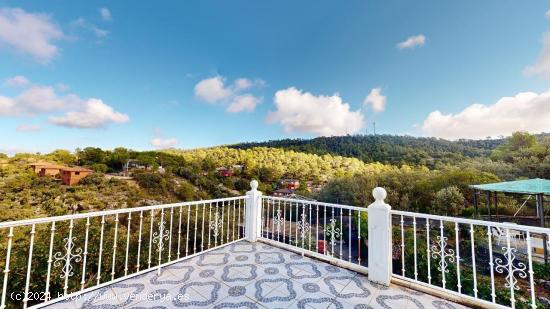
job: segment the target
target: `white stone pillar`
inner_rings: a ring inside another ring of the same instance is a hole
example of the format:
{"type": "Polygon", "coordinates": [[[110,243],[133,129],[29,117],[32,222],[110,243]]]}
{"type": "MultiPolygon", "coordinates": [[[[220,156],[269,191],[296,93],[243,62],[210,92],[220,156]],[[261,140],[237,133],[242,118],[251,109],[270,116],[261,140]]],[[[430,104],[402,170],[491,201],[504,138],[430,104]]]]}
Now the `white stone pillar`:
{"type": "Polygon", "coordinates": [[[389,286],[392,275],[392,242],[390,206],[384,202],[387,192],[382,187],[377,187],[372,192],[375,202],[368,206],[368,277],[370,281],[389,286]]]}
{"type": "Polygon", "coordinates": [[[260,236],[261,224],[261,199],[262,193],[257,190],[258,186],[258,182],[255,180],[250,181],[251,190],[246,193],[247,197],[246,202],[245,235],[247,240],[251,242],[256,242],[260,236]]]}

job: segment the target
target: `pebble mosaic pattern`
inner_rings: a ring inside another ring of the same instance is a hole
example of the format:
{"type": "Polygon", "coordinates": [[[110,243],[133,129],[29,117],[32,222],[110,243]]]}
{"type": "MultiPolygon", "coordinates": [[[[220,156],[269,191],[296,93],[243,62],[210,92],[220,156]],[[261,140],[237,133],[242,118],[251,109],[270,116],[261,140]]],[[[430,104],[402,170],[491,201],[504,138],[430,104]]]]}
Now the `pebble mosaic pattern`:
{"type": "Polygon", "coordinates": [[[369,282],[364,275],[350,271],[265,244],[241,241],[163,268],[160,273],[156,270],[87,293],[73,300],[55,303],[44,308],[90,309],[111,308],[158,309],[181,308],[316,308],[366,309],[377,308],[457,309],[466,307],[399,286],[394,285],[387,287],[369,282]]]}

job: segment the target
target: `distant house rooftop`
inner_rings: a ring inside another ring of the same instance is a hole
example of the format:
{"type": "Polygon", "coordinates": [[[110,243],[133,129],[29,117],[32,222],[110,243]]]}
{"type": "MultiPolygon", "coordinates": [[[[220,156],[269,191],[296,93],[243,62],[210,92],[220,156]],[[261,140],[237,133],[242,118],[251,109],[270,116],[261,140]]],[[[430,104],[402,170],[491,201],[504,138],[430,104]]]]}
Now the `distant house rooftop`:
{"type": "Polygon", "coordinates": [[[286,188],[282,188],[284,189],[279,189],[274,191],[273,194],[274,196],[281,197],[294,195],[294,190],[286,188]]]}
{"type": "Polygon", "coordinates": [[[61,165],[51,164],[44,164],[40,165],[35,165],[40,168],[53,169],[62,169],[65,167],[61,165]]]}
{"type": "Polygon", "coordinates": [[[93,170],[81,167],[62,167],[60,168],[62,171],[79,172],[93,172],[93,170]]]}
{"type": "Polygon", "coordinates": [[[233,175],[233,171],[225,167],[221,167],[217,169],[216,170],[220,176],[227,177],[229,177],[233,175]]]}
{"type": "Polygon", "coordinates": [[[40,167],[41,168],[61,168],[64,166],[53,163],[47,162],[34,162],[36,163],[31,163],[27,165],[36,168],[40,167]]]}

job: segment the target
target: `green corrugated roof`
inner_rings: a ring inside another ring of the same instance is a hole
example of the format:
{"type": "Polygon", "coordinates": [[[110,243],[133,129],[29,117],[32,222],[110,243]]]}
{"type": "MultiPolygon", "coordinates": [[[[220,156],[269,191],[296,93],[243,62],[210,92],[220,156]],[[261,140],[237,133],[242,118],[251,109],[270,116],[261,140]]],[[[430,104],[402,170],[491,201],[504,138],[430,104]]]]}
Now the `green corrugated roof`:
{"type": "Polygon", "coordinates": [[[550,180],[536,178],[538,179],[532,179],[495,183],[474,185],[470,185],[470,187],[476,189],[485,191],[500,192],[516,193],[529,194],[543,194],[550,195],[550,180]]]}

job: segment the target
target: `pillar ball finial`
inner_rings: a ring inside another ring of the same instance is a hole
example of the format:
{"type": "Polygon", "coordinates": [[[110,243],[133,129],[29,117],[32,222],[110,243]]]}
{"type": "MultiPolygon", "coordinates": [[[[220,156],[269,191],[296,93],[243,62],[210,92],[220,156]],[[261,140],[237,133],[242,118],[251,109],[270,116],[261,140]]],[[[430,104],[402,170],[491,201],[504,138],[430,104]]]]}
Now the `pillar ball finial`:
{"type": "Polygon", "coordinates": [[[387,193],[385,189],[381,187],[375,187],[372,192],[373,196],[377,202],[378,201],[383,202],[387,195],[387,193]]]}
{"type": "Polygon", "coordinates": [[[258,182],[257,180],[253,180],[250,182],[250,186],[252,190],[257,190],[258,186],[258,182]]]}

